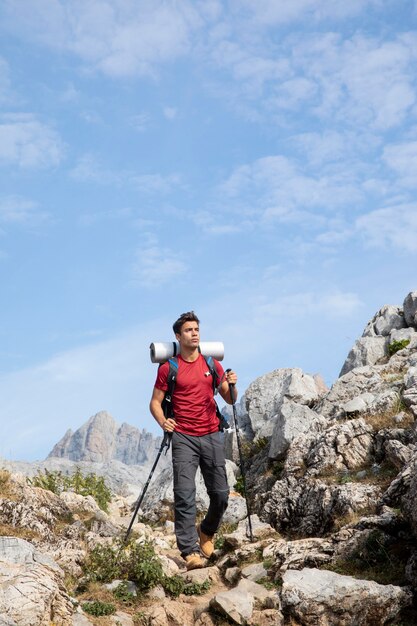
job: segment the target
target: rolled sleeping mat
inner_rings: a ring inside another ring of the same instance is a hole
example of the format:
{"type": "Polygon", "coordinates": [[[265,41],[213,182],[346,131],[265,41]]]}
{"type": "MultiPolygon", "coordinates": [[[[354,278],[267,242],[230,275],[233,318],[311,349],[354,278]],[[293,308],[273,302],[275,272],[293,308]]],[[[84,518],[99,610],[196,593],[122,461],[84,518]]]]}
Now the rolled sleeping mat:
{"type": "MultiPolygon", "coordinates": [[[[156,342],[150,344],[150,357],[152,363],[163,363],[173,356],[177,356],[180,352],[180,347],[178,342],[174,341],[175,342],[156,342]]],[[[203,356],[210,356],[220,361],[224,359],[224,346],[223,342],[201,342],[199,345],[199,349],[203,356]]]]}

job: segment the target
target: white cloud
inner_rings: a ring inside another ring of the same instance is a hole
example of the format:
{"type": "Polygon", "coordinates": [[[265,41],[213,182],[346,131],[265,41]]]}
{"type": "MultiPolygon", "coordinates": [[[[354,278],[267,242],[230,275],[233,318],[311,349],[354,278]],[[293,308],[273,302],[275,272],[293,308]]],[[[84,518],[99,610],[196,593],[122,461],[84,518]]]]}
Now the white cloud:
{"type": "Polygon", "coordinates": [[[415,188],[417,185],[417,140],[400,144],[392,145],[388,145],[384,148],[383,155],[383,159],[388,166],[400,177],[396,179],[397,184],[407,187],[415,188]]]}
{"type": "Polygon", "coordinates": [[[187,53],[190,49],[195,34],[203,24],[202,20],[193,2],[187,0],[177,3],[172,0],[141,0],[135,3],[123,0],[93,0],[89,3],[82,0],[74,0],[68,3],[63,0],[43,0],[37,1],[15,0],[7,3],[4,9],[6,23],[11,30],[20,32],[23,37],[33,39],[47,45],[74,53],[88,66],[111,76],[153,75],[158,64],[169,62],[187,53]]]}
{"type": "Polygon", "coordinates": [[[158,173],[142,174],[133,171],[123,170],[118,171],[109,169],[102,165],[97,157],[94,154],[88,153],[82,156],[70,172],[71,177],[80,182],[92,182],[104,185],[130,185],[142,193],[153,194],[167,194],[175,187],[179,186],[181,183],[180,175],[174,174],[163,175],[158,173]]]}
{"type": "MultiPolygon", "coordinates": [[[[326,13],[326,6],[342,5],[342,3],[317,2],[302,0],[281,6],[281,2],[261,2],[255,5],[250,2],[246,18],[255,12],[249,37],[246,29],[231,26],[211,41],[211,47],[206,55],[216,66],[227,73],[224,80],[212,90],[217,96],[230,102],[239,113],[255,120],[272,121],[275,125],[283,126],[299,117],[314,116],[350,128],[382,132],[399,125],[413,112],[417,101],[414,69],[417,56],[417,38],[412,34],[398,36],[392,39],[354,34],[349,39],[336,32],[294,32],[279,39],[265,31],[266,23],[275,24],[273,12],[285,18],[308,6],[315,15],[326,13]],[[256,16],[265,16],[265,24],[257,22],[256,16]]],[[[365,8],[362,2],[348,3],[343,5],[355,5],[355,11],[365,8]]]]}
{"type": "Polygon", "coordinates": [[[169,107],[167,106],[163,108],[163,114],[166,119],[171,120],[175,119],[177,116],[178,111],[177,110],[175,107],[169,107]]]}
{"type": "Polygon", "coordinates": [[[354,177],[342,169],[322,176],[304,173],[295,161],[281,155],[276,155],[259,159],[250,164],[237,167],[229,178],[222,186],[220,191],[232,198],[240,198],[248,204],[256,202],[255,212],[263,214],[265,219],[274,218],[285,221],[293,219],[303,221],[306,216],[306,211],[319,208],[323,213],[330,212],[336,207],[342,207],[361,199],[361,192],[354,177]]]}
{"type": "Polygon", "coordinates": [[[46,168],[58,166],[64,155],[64,146],[56,131],[40,122],[33,116],[29,114],[10,114],[1,116],[0,123],[0,164],[11,165],[16,165],[22,168],[46,168]]]}
{"type": "Polygon", "coordinates": [[[341,292],[339,291],[319,293],[306,291],[270,299],[264,303],[259,303],[257,309],[257,313],[261,318],[265,316],[279,317],[283,316],[293,319],[299,317],[304,318],[308,316],[322,314],[331,317],[338,317],[351,316],[356,310],[362,306],[362,302],[357,294],[349,292],[341,292]]]}
{"type": "Polygon", "coordinates": [[[124,179],[124,174],[106,169],[101,165],[95,155],[88,153],[80,157],[74,168],[70,172],[71,177],[80,182],[94,182],[100,184],[113,184],[117,185],[122,183],[124,179]]]}
{"type": "Polygon", "coordinates": [[[187,271],[188,267],[184,261],[181,254],[172,251],[164,245],[161,245],[157,239],[149,234],[147,243],[136,252],[135,260],[132,269],[133,281],[139,285],[148,288],[159,288],[160,286],[170,282],[175,278],[183,274],[187,271]]]}
{"type": "Polygon", "coordinates": [[[384,208],[373,211],[361,217],[356,220],[356,228],[358,233],[363,239],[365,246],[385,248],[389,246],[405,253],[413,253],[417,252],[417,203],[411,203],[409,204],[401,205],[384,208]]]}
{"type": "Polygon", "coordinates": [[[365,11],[369,5],[375,5],[379,3],[375,0],[351,0],[347,2],[344,0],[333,0],[331,3],[326,0],[292,0],[289,2],[286,0],[258,0],[255,2],[252,0],[240,0],[234,4],[237,11],[247,10],[247,21],[259,23],[266,27],[283,24],[290,22],[299,21],[303,22],[312,20],[319,22],[328,19],[341,19],[361,13],[365,11]]]}
{"type": "Polygon", "coordinates": [[[131,121],[131,126],[138,132],[145,132],[149,127],[150,120],[150,116],[146,113],[139,113],[131,118],[130,123],[131,121]]]}
{"type": "Polygon", "coordinates": [[[31,200],[17,196],[9,196],[0,198],[0,223],[7,224],[15,224],[22,225],[31,224],[35,222],[46,218],[48,214],[39,211],[37,203],[31,200]]]}
{"type": "Polygon", "coordinates": [[[144,174],[140,175],[132,175],[130,178],[130,182],[136,186],[139,191],[147,193],[152,193],[165,194],[170,192],[173,188],[178,186],[181,184],[181,180],[180,176],[175,174],[164,176],[160,174],[144,174]]]}

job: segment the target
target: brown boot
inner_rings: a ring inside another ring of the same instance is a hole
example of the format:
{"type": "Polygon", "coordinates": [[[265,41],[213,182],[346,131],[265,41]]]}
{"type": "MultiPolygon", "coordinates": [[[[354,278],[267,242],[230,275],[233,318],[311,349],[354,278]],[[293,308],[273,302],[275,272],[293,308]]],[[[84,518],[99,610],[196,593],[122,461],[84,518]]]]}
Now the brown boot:
{"type": "Polygon", "coordinates": [[[203,554],[206,558],[210,558],[214,552],[214,548],[213,535],[206,535],[201,529],[200,524],[197,528],[198,536],[199,536],[200,548],[203,554]]]}
{"type": "Polygon", "coordinates": [[[189,571],[195,569],[202,568],[205,566],[205,562],[201,557],[200,555],[196,553],[192,553],[192,554],[186,556],[185,558],[187,571],[189,571]]]}

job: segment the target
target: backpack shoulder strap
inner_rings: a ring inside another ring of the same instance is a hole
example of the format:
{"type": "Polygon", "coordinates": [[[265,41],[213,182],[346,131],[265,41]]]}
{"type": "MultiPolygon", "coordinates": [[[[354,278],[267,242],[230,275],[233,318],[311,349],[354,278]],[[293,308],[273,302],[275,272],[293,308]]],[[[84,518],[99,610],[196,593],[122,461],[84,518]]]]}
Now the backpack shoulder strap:
{"type": "Polygon", "coordinates": [[[213,396],[217,393],[218,379],[218,375],[214,362],[213,357],[209,356],[206,356],[202,355],[205,360],[208,368],[212,377],[213,396]]]}
{"type": "Polygon", "coordinates": [[[163,410],[166,418],[173,418],[172,397],[174,392],[175,386],[178,370],[178,357],[171,357],[168,361],[169,365],[169,369],[167,378],[167,382],[168,388],[165,394],[162,405],[163,410]]]}

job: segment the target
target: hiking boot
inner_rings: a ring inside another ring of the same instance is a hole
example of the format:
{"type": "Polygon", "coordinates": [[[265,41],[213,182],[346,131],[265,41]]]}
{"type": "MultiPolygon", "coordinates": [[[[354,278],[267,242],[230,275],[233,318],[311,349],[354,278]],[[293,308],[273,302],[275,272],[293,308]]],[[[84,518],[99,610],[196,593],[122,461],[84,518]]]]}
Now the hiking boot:
{"type": "Polygon", "coordinates": [[[205,562],[198,553],[194,553],[187,555],[185,558],[187,571],[189,571],[195,569],[202,568],[205,566],[205,562]]]}
{"type": "Polygon", "coordinates": [[[206,558],[210,558],[214,552],[214,548],[213,535],[208,535],[203,532],[200,525],[197,528],[199,538],[200,546],[201,551],[206,558]]]}

